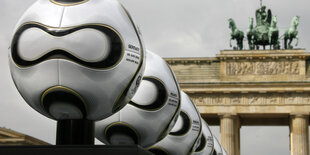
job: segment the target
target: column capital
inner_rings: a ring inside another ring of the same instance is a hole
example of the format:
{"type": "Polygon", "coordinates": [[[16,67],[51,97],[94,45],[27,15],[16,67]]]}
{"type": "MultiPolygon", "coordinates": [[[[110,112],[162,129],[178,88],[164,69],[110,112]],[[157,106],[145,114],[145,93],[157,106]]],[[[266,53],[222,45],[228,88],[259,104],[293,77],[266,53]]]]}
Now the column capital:
{"type": "Polygon", "coordinates": [[[291,113],[290,116],[292,118],[309,118],[310,114],[310,113],[291,113]]]}
{"type": "Polygon", "coordinates": [[[236,113],[221,113],[217,115],[221,118],[239,118],[238,114],[236,113]]]}

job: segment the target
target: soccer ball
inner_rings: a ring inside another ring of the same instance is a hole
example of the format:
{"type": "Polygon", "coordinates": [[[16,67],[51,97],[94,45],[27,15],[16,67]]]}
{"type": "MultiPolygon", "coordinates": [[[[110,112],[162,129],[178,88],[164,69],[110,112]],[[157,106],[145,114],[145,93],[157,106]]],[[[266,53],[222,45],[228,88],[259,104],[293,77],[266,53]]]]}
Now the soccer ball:
{"type": "Polygon", "coordinates": [[[139,31],[126,10],[115,0],[38,0],[27,10],[19,21],[15,29],[9,52],[9,61],[12,78],[18,90],[28,104],[38,112],[48,117],[56,120],[73,119],[79,119],[100,120],[106,118],[119,110],[127,104],[133,96],[140,83],[145,64],[144,59],[145,55],[144,48],[139,31]]]}
{"type": "Polygon", "coordinates": [[[209,128],[208,124],[202,119],[202,135],[200,140],[200,144],[199,145],[193,154],[194,155],[212,155],[212,154],[214,150],[214,143],[213,136],[210,129],[209,128]]]}
{"type": "Polygon", "coordinates": [[[188,96],[188,95],[183,92],[181,94],[181,111],[179,116],[175,125],[170,132],[165,138],[149,148],[149,151],[157,155],[167,154],[172,155],[186,155],[191,154],[198,148],[200,141],[202,133],[202,129],[200,113],[199,113],[194,104],[188,96]]]}
{"type": "Polygon", "coordinates": [[[148,51],[146,55],[146,66],[144,75],[140,85],[138,88],[137,92],[131,101],[122,110],[108,118],[107,119],[96,122],[95,127],[95,135],[97,139],[106,144],[112,144],[116,145],[127,144],[136,144],[145,147],[151,146],[166,136],[174,125],[180,110],[180,94],[179,87],[174,74],[166,62],[162,58],[155,54],[148,51]]]}

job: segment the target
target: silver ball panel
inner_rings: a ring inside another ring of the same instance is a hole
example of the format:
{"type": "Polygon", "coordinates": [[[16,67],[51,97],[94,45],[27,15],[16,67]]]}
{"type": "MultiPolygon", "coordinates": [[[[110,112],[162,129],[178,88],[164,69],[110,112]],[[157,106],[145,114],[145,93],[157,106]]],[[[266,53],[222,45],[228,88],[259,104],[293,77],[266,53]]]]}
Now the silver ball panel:
{"type": "Polygon", "coordinates": [[[29,28],[22,33],[19,40],[18,53],[22,59],[29,61],[35,60],[58,48],[63,50],[84,61],[89,62],[97,62],[106,59],[110,52],[110,42],[109,37],[105,34],[97,30],[89,28],[83,29],[77,31],[62,37],[57,37],[48,34],[42,30],[38,28],[29,28]]]}

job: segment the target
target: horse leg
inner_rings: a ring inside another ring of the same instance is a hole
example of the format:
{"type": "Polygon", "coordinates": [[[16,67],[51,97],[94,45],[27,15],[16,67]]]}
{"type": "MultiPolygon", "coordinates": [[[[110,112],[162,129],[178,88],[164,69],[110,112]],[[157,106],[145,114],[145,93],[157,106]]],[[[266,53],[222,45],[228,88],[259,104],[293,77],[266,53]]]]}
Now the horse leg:
{"type": "Polygon", "coordinates": [[[269,45],[270,46],[270,50],[272,50],[273,43],[272,45],[271,41],[269,45]]]}
{"type": "Polygon", "coordinates": [[[294,48],[291,46],[291,44],[293,40],[294,39],[290,39],[288,44],[288,48],[290,49],[294,48]]]}
{"type": "Polygon", "coordinates": [[[242,50],[243,48],[242,41],[238,40],[237,41],[238,50],[242,50]]]}

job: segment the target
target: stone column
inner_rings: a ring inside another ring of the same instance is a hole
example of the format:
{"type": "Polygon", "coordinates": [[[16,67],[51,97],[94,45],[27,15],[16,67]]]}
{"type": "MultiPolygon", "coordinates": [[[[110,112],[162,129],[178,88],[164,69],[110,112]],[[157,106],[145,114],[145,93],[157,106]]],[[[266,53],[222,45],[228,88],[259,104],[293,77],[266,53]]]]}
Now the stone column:
{"type": "Polygon", "coordinates": [[[236,146],[235,144],[236,155],[240,155],[240,130],[241,126],[239,117],[237,115],[235,122],[236,122],[235,129],[235,133],[237,134],[235,140],[236,146]]]}
{"type": "Polygon", "coordinates": [[[309,115],[295,114],[290,116],[290,145],[291,155],[309,155],[309,135],[308,131],[309,121],[309,115]]]}
{"type": "Polygon", "coordinates": [[[238,116],[235,114],[222,114],[224,115],[220,115],[220,142],[223,147],[224,147],[228,154],[229,155],[239,155],[240,153],[240,140],[239,136],[240,130],[240,125],[238,116]]]}

